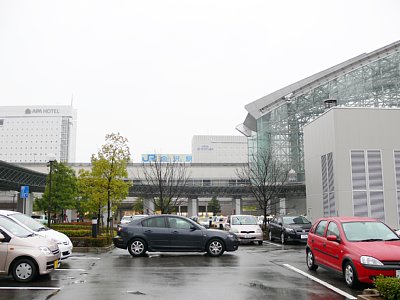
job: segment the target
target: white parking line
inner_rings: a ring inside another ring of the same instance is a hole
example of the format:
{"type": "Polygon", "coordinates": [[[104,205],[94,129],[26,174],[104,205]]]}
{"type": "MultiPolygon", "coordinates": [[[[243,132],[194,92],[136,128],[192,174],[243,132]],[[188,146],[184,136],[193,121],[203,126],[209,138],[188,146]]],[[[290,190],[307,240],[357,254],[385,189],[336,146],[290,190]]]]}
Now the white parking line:
{"type": "Polygon", "coordinates": [[[0,287],[0,290],[59,290],[62,288],[54,287],[0,287]]]}
{"type": "Polygon", "coordinates": [[[55,269],[55,271],[74,271],[83,272],[87,270],[83,269],[69,269],[57,268],[59,269],[55,269]]]}
{"type": "Polygon", "coordinates": [[[284,264],[284,266],[302,275],[307,277],[312,280],[326,287],[343,296],[347,298],[347,299],[356,300],[357,300],[357,298],[335,287],[315,277],[292,266],[288,264],[284,264]]]}
{"type": "Polygon", "coordinates": [[[280,247],[283,245],[273,243],[268,241],[264,241],[264,243],[276,246],[276,247],[280,247]]]}
{"type": "Polygon", "coordinates": [[[75,260],[99,260],[102,258],[96,257],[86,257],[72,256],[68,259],[75,260]]]}

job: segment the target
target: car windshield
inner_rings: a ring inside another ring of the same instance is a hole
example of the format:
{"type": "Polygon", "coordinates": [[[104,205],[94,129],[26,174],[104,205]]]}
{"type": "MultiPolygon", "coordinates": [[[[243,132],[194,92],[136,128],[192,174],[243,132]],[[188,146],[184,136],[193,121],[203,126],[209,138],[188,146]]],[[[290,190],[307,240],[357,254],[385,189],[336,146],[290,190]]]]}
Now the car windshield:
{"type": "Polygon", "coordinates": [[[398,236],[384,224],[380,222],[376,221],[359,221],[355,222],[347,222],[342,224],[343,229],[346,236],[347,240],[355,242],[370,241],[379,241],[400,240],[398,236]]]}
{"type": "Polygon", "coordinates": [[[232,219],[232,225],[258,225],[256,217],[254,216],[246,215],[242,215],[244,216],[233,216],[232,219]]]}
{"type": "Polygon", "coordinates": [[[302,216],[284,216],[283,219],[283,224],[310,224],[311,222],[309,220],[302,216]]]}
{"type": "Polygon", "coordinates": [[[11,217],[17,220],[23,224],[30,229],[36,232],[39,231],[46,230],[46,227],[42,224],[38,222],[30,217],[24,214],[20,213],[14,213],[16,214],[12,214],[11,217]]]}
{"type": "Polygon", "coordinates": [[[30,231],[26,229],[17,223],[6,217],[1,217],[0,215],[0,226],[1,226],[8,231],[14,235],[21,238],[31,236],[35,235],[30,231]]]}

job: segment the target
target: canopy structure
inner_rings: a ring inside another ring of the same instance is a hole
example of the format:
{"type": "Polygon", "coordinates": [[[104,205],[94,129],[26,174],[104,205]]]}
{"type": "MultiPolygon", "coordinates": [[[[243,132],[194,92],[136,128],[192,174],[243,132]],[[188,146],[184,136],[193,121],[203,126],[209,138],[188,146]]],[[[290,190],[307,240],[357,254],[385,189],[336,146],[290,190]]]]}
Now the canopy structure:
{"type": "Polygon", "coordinates": [[[47,174],[42,173],[31,170],[18,166],[2,161],[0,161],[0,190],[7,191],[13,190],[15,191],[19,191],[21,186],[29,186],[29,192],[44,192],[46,181],[47,174]]]}

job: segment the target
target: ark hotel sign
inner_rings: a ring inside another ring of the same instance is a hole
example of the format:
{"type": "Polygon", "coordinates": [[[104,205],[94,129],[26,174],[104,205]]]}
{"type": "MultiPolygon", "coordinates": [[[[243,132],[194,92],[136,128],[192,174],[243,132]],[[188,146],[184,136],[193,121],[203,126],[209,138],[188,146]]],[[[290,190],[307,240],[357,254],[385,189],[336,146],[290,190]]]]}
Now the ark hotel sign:
{"type": "Polygon", "coordinates": [[[50,108],[37,108],[31,109],[27,108],[25,111],[25,114],[59,114],[59,110],[58,109],[50,108]]]}

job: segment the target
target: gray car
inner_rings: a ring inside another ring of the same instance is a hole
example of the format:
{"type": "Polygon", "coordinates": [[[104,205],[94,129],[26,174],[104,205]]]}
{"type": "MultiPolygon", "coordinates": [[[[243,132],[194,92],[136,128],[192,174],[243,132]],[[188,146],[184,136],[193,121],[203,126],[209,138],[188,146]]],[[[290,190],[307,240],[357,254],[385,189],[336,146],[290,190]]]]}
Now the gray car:
{"type": "Polygon", "coordinates": [[[271,241],[276,238],[280,240],[282,244],[286,243],[288,241],[295,241],[307,243],[308,233],[312,225],[308,219],[303,216],[299,215],[282,215],[272,219],[268,224],[269,234],[269,238],[271,241]]]}
{"type": "Polygon", "coordinates": [[[234,251],[238,249],[239,241],[236,235],[228,232],[218,230],[208,229],[187,218],[174,215],[154,215],[125,224],[118,225],[117,230],[118,234],[113,240],[115,246],[129,251],[132,256],[143,256],[147,251],[152,252],[206,252],[211,256],[220,256],[226,251],[234,251]]]}

